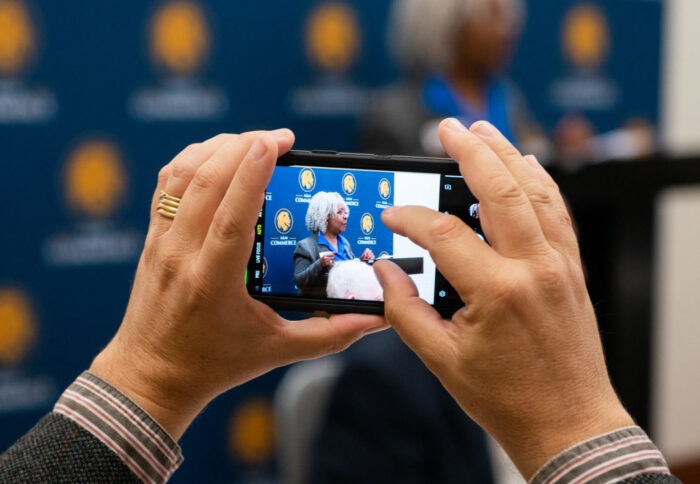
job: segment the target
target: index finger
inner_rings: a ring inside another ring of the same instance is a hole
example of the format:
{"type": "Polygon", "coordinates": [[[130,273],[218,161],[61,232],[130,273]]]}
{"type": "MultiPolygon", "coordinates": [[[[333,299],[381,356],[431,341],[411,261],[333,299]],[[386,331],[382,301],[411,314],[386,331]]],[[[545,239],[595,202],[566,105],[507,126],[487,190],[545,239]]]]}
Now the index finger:
{"type": "Polygon", "coordinates": [[[460,171],[473,194],[479,201],[487,237],[497,251],[506,256],[530,255],[534,252],[545,251],[548,245],[535,212],[525,192],[496,153],[476,135],[472,133],[457,120],[453,118],[443,122],[440,127],[440,138],[447,152],[459,163],[460,171]]]}
{"type": "Polygon", "coordinates": [[[420,206],[388,207],[382,214],[382,221],[391,231],[399,235],[408,237],[411,241],[428,251],[440,272],[458,292],[465,303],[470,294],[486,283],[501,259],[497,253],[477,236],[475,232],[461,220],[453,215],[448,215],[420,206]]]}

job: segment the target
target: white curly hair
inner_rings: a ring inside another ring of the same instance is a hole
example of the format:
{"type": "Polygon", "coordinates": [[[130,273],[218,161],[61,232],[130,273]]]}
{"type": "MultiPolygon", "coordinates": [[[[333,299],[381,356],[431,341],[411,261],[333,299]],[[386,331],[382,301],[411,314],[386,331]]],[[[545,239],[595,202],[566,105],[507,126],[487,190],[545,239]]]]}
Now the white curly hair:
{"type": "Polygon", "coordinates": [[[340,208],[344,208],[349,213],[347,205],[340,194],[336,192],[324,192],[322,191],[317,193],[312,197],[308,207],[305,219],[306,225],[309,231],[313,233],[324,233],[326,232],[330,215],[335,214],[340,208]]]}
{"type": "MultiPolygon", "coordinates": [[[[457,39],[460,29],[466,22],[478,20],[488,0],[394,0],[389,23],[388,33],[389,48],[397,61],[410,71],[422,73],[443,73],[452,67],[457,39]]],[[[525,4],[523,0],[502,0],[508,3],[511,12],[520,24],[524,23],[525,11],[525,4]]]]}

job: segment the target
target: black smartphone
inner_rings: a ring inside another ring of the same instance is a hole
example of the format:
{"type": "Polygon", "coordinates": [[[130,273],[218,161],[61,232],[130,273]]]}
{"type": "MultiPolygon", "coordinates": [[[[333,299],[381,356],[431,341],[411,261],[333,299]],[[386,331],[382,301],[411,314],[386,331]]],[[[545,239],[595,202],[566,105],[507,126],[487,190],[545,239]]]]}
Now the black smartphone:
{"type": "Polygon", "coordinates": [[[480,225],[478,202],[468,189],[459,172],[457,163],[449,159],[342,153],[323,151],[293,151],[279,159],[268,188],[256,228],[254,248],[246,272],[246,285],[251,296],[278,310],[321,311],[332,313],[350,313],[383,314],[383,293],[370,266],[379,259],[389,259],[403,269],[414,281],[421,297],[447,318],[463,305],[459,296],[437,269],[428,252],[406,238],[394,234],[382,223],[381,212],[392,205],[419,205],[458,216],[486,242],[480,225]]]}

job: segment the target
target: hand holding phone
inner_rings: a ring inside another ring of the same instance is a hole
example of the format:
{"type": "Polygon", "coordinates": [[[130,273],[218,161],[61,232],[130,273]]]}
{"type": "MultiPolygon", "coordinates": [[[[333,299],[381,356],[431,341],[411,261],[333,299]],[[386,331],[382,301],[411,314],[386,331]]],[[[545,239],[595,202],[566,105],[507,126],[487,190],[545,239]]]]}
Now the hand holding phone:
{"type": "Polygon", "coordinates": [[[483,243],[464,222],[455,217],[417,206],[394,208],[383,213],[384,223],[393,231],[428,249],[438,268],[458,291],[463,306],[448,321],[419,297],[415,283],[397,266],[379,260],[374,267],[382,284],[389,321],[409,347],[414,350],[468,414],[503,446],[527,480],[548,460],[573,445],[593,437],[634,424],[616,396],[607,373],[594,310],[587,292],[577,244],[568,212],[555,183],[534,157],[524,157],[489,123],[476,124],[470,132],[455,119],[442,124],[440,132],[444,147],[456,159],[469,186],[480,200],[480,215],[492,246],[483,243]]]}

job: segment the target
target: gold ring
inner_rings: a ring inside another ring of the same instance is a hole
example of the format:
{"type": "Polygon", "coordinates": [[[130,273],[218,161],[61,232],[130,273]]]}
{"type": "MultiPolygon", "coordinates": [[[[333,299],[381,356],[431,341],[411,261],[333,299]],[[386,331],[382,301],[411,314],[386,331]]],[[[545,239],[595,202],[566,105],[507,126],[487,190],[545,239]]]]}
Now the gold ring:
{"type": "Polygon", "coordinates": [[[173,220],[178,210],[181,199],[177,197],[170,195],[163,191],[160,191],[159,202],[157,209],[157,213],[167,218],[173,220]]]}

